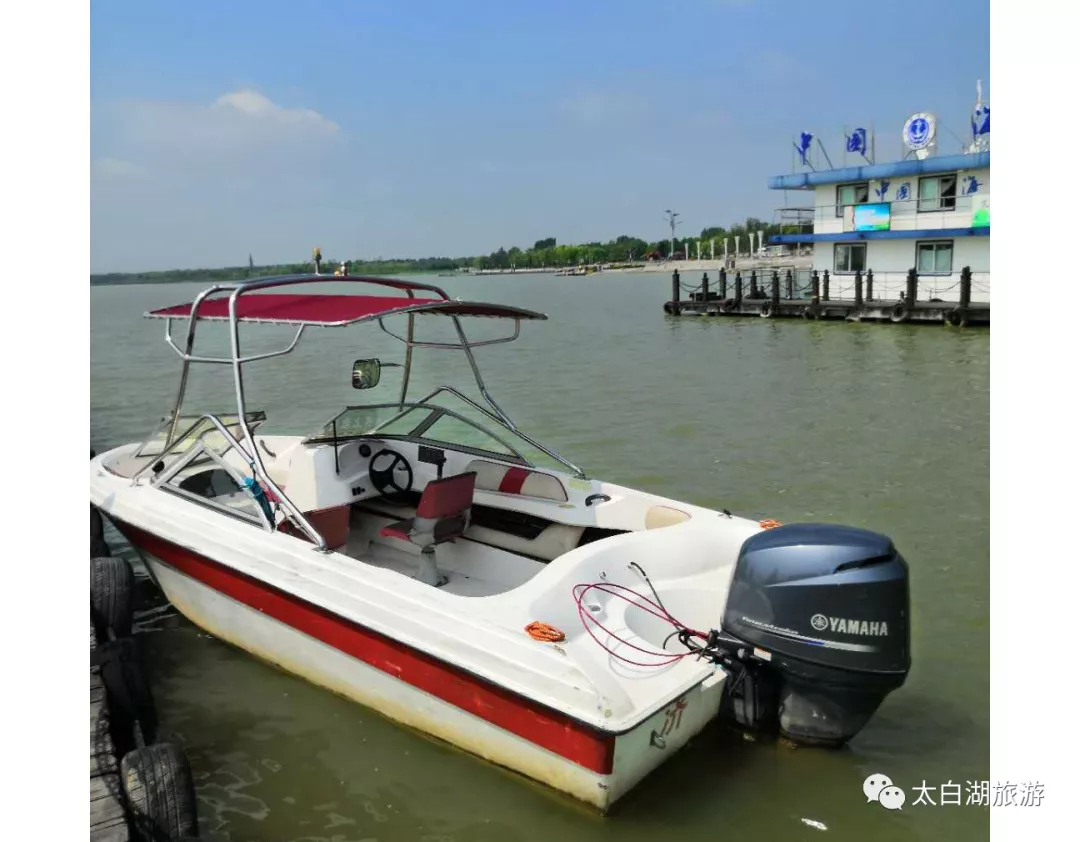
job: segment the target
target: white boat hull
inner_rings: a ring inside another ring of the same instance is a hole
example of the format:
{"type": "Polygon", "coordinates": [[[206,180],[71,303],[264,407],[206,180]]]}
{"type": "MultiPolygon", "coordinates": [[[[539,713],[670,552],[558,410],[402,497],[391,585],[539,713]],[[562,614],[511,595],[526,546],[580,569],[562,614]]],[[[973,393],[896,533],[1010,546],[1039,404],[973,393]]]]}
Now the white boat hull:
{"type": "MultiPolygon", "coordinates": [[[[394,676],[392,662],[376,667],[263,611],[225,594],[140,547],[141,555],[172,606],[205,631],[285,670],[375,710],[393,720],[442,739],[491,762],[513,770],[592,805],[604,812],[655,768],[670,757],[716,716],[724,682],[697,687],[627,732],[614,734],[597,731],[559,742],[558,750],[547,749],[522,733],[517,733],[394,676]]],[[[491,688],[503,703],[502,709],[490,711],[498,718],[510,718],[528,733],[528,720],[535,715],[535,705],[498,688],[491,688]]],[[[550,731],[552,723],[539,723],[539,731],[550,731]]],[[[483,682],[465,675],[464,681],[483,682]]]]}

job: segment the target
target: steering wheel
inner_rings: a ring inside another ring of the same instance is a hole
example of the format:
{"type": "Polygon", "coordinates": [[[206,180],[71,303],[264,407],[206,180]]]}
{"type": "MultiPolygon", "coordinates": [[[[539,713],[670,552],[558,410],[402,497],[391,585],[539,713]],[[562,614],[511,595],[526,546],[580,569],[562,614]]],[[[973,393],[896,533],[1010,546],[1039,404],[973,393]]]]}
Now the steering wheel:
{"type": "Polygon", "coordinates": [[[412,467],[404,456],[397,452],[390,449],[382,449],[373,455],[369,463],[369,477],[376,490],[392,502],[403,503],[408,502],[406,495],[412,488],[414,475],[412,467]],[[400,482],[396,473],[400,469],[405,475],[405,482],[400,482]]]}

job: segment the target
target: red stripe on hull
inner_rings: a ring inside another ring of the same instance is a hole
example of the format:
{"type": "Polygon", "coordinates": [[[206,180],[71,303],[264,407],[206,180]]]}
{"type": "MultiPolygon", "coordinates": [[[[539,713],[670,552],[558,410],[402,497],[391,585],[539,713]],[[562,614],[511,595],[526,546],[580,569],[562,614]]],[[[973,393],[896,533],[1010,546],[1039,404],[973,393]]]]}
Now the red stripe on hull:
{"type": "Polygon", "coordinates": [[[131,543],[206,586],[423,691],[601,775],[612,773],[615,739],[574,720],[308,602],[128,524],[116,524],[131,543]]]}

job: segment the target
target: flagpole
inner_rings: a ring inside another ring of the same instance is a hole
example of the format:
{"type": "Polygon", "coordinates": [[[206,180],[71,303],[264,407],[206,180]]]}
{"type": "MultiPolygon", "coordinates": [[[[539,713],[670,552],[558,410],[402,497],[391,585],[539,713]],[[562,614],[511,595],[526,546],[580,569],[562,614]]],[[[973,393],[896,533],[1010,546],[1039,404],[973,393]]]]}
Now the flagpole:
{"type": "Polygon", "coordinates": [[[846,123],[843,128],[844,141],[843,146],[843,152],[842,163],[845,168],[847,164],[846,160],[848,141],[849,140],[846,123]]]}

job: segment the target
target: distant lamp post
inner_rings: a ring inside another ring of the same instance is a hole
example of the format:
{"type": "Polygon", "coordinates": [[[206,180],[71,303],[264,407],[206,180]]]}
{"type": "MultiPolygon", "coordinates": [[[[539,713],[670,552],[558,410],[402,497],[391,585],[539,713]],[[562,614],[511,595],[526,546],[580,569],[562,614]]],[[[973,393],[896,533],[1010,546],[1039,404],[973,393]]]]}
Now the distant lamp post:
{"type": "Polygon", "coordinates": [[[676,248],[675,243],[675,226],[682,223],[677,218],[681,215],[668,209],[665,211],[666,217],[670,227],[671,235],[671,247],[670,258],[674,259],[675,252],[676,248]]]}

